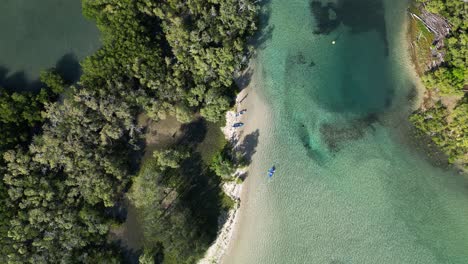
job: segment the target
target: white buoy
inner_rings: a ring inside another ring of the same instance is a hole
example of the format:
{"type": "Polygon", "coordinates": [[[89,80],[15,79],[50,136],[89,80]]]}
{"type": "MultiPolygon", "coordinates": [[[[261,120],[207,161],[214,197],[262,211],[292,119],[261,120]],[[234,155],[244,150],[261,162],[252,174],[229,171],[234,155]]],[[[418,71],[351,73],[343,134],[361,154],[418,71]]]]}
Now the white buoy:
{"type": "Polygon", "coordinates": [[[333,46],[336,42],[334,39],[332,42],[333,46]]]}

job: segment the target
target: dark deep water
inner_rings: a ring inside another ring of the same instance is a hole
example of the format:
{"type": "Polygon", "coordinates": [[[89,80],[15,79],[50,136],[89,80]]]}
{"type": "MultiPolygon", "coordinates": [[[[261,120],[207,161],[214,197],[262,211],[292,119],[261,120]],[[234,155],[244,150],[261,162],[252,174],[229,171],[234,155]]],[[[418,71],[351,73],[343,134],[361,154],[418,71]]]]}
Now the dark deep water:
{"type": "Polygon", "coordinates": [[[34,90],[40,87],[38,80],[39,71],[54,67],[60,72],[67,82],[72,83],[78,80],[81,72],[79,61],[99,48],[100,44],[98,30],[92,21],[86,20],[81,13],[81,0],[1,0],[0,5],[2,12],[0,19],[0,86],[11,90],[34,90]]]}

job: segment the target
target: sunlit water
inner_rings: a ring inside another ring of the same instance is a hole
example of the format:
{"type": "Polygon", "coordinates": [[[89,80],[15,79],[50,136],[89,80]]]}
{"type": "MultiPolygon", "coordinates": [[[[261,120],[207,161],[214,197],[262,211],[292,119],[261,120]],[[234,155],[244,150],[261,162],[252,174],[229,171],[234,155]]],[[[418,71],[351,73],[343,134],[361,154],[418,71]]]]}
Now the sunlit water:
{"type": "Polygon", "coordinates": [[[92,21],[86,20],[81,13],[81,0],[0,0],[0,7],[1,12],[0,21],[0,86],[17,90],[34,90],[41,86],[37,82],[39,71],[54,67],[70,82],[76,81],[79,77],[80,73],[79,61],[86,56],[91,54],[100,46],[98,30],[92,21]]]}
{"type": "Polygon", "coordinates": [[[264,19],[264,42],[259,48],[256,60],[255,87],[266,100],[271,120],[259,127],[259,142],[247,183],[248,192],[244,198],[239,225],[233,243],[223,262],[236,264],[265,263],[393,263],[468,263],[468,186],[463,178],[454,171],[433,166],[422,152],[416,149],[408,132],[407,115],[410,111],[410,99],[414,88],[408,64],[404,30],[407,3],[402,0],[343,0],[315,2],[304,0],[273,0],[266,5],[270,13],[264,19]],[[267,180],[266,171],[274,163],[278,171],[271,180],[267,180]]]}

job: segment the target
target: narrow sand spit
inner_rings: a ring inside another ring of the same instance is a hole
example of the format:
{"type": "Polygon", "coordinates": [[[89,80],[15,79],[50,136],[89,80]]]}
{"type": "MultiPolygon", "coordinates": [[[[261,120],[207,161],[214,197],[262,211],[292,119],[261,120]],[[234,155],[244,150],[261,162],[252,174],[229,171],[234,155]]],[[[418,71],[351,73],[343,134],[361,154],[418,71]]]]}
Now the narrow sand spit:
{"type": "MultiPolygon", "coordinates": [[[[222,187],[225,193],[231,197],[235,202],[235,204],[231,210],[222,215],[218,221],[220,224],[224,223],[223,227],[219,230],[217,238],[207,251],[203,259],[198,262],[200,264],[207,264],[220,263],[221,259],[226,251],[232,237],[235,225],[238,219],[238,214],[240,206],[240,198],[242,191],[242,185],[233,181],[224,183],[222,187]]],[[[241,135],[242,128],[233,128],[233,124],[237,122],[244,122],[244,115],[236,116],[237,111],[243,110],[242,106],[247,95],[246,90],[249,89],[245,89],[238,94],[234,111],[228,111],[226,114],[226,126],[222,128],[221,127],[226,139],[233,145],[234,149],[239,142],[241,135]]],[[[238,169],[234,174],[234,179],[246,173],[246,169],[238,169]]]]}

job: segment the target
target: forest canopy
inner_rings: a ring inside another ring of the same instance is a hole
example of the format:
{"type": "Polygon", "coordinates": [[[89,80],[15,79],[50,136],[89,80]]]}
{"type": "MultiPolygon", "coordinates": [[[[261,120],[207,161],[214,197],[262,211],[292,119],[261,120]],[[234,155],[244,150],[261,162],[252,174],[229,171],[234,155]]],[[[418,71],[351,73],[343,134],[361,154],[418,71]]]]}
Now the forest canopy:
{"type": "MultiPolygon", "coordinates": [[[[167,1],[145,0],[83,0],[83,13],[97,23],[102,35],[102,48],[81,62],[83,74],[77,84],[65,87],[63,80],[52,71],[43,74],[42,81],[47,88],[37,94],[0,91],[0,116],[2,140],[0,146],[3,158],[1,162],[0,209],[1,218],[0,231],[7,239],[2,240],[0,259],[1,263],[119,263],[122,256],[117,246],[109,242],[107,238],[111,226],[118,221],[108,214],[108,208],[114,207],[130,184],[132,176],[136,173],[134,154],[142,151],[140,145],[142,129],[136,122],[136,116],[143,112],[156,121],[169,115],[175,116],[182,122],[191,121],[197,113],[210,121],[219,121],[232,103],[236,88],[232,78],[245,66],[249,53],[246,40],[256,29],[257,7],[252,0],[199,0],[189,1],[171,0],[167,1]]],[[[175,170],[172,158],[187,158],[187,154],[179,155],[167,151],[156,155],[156,160],[175,170]]],[[[183,257],[187,263],[193,263],[200,252],[192,256],[186,247],[183,256],[177,256],[178,248],[171,248],[172,257],[183,257]]],[[[167,221],[171,231],[183,228],[178,221],[167,221]]],[[[153,252],[145,252],[141,261],[151,261],[153,252]]],[[[177,210],[183,215],[188,211],[180,205],[177,210]]]]}

